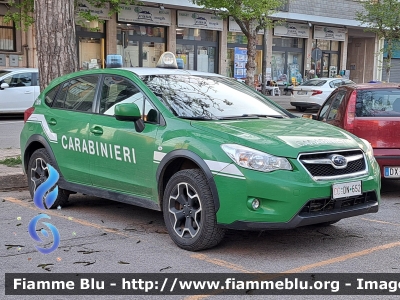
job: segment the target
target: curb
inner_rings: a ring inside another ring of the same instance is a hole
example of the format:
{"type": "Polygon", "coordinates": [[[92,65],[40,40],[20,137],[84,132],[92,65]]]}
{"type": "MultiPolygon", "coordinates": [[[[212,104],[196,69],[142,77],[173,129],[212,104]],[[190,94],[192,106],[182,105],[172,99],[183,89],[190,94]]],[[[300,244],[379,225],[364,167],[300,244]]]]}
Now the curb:
{"type": "MultiPolygon", "coordinates": [[[[23,171],[22,165],[11,167],[5,166],[7,165],[0,164],[0,190],[6,190],[22,188],[27,188],[27,181],[26,176],[23,171]]],[[[12,149],[8,148],[6,149],[0,149],[0,160],[3,160],[7,158],[12,158],[20,156],[20,149],[12,149]]]]}
{"type": "Polygon", "coordinates": [[[11,174],[7,174],[5,175],[1,175],[0,178],[0,190],[6,190],[22,188],[28,188],[26,176],[23,174],[17,174],[9,175],[11,174]]]}

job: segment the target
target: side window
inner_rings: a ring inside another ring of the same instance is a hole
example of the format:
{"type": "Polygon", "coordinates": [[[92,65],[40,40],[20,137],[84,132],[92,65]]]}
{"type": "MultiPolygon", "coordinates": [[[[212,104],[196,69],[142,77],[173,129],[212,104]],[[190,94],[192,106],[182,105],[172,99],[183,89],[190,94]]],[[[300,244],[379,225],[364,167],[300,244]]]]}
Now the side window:
{"type": "Polygon", "coordinates": [[[53,103],[53,107],[60,108],[77,111],[91,112],[95,94],[96,88],[98,81],[98,76],[88,75],[90,76],[85,76],[74,78],[62,84],[61,88],[59,92],[56,96],[53,103]]]}
{"type": "Polygon", "coordinates": [[[19,74],[15,74],[12,76],[8,77],[3,81],[9,85],[9,87],[20,87],[31,86],[32,82],[32,73],[17,73],[19,74]]]}
{"type": "Polygon", "coordinates": [[[332,102],[335,98],[337,94],[338,93],[335,93],[331,94],[327,101],[324,104],[321,108],[319,113],[318,120],[322,121],[326,121],[326,117],[328,112],[328,110],[332,102]]]}
{"type": "Polygon", "coordinates": [[[48,92],[45,96],[45,104],[50,107],[54,106],[53,105],[53,102],[55,99],[56,94],[60,87],[60,85],[57,86],[48,92]]]}
{"type": "Polygon", "coordinates": [[[326,119],[328,120],[326,121],[334,120],[338,117],[339,109],[340,105],[342,102],[344,98],[345,94],[345,92],[341,91],[339,92],[338,92],[333,101],[326,119]]]}

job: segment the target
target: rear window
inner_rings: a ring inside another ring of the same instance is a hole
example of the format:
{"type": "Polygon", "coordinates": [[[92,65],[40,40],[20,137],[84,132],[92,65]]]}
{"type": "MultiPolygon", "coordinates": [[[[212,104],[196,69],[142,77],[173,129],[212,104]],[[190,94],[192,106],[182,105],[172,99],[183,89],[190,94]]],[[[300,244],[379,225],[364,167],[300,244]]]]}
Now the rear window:
{"type": "Polygon", "coordinates": [[[324,80],[312,79],[314,80],[309,80],[304,82],[304,83],[301,84],[301,86],[322,86],[328,81],[324,80]]]}
{"type": "Polygon", "coordinates": [[[356,116],[359,117],[400,117],[400,89],[393,89],[382,89],[360,90],[357,91],[356,106],[356,116]]]}

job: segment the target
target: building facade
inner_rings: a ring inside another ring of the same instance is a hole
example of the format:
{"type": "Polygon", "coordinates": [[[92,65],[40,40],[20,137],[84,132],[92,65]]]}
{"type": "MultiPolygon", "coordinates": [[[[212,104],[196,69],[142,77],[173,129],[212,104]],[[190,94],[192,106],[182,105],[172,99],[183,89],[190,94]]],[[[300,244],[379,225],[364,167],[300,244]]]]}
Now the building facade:
{"type": "MultiPolygon", "coordinates": [[[[204,10],[187,0],[144,1],[142,6],[130,5],[122,5],[120,14],[109,16],[107,8],[99,9],[91,7],[84,0],[78,9],[90,10],[105,22],[87,22],[77,19],[76,33],[80,68],[84,69],[105,67],[107,54],[117,54],[122,56],[123,67],[154,67],[163,52],[170,51],[182,58],[186,69],[218,73],[237,78],[245,78],[246,45],[247,40],[233,18],[223,19],[210,10],[204,10]]],[[[294,81],[302,82],[311,69],[320,77],[347,76],[356,82],[365,82],[382,79],[380,64],[382,57],[379,50],[382,44],[375,35],[366,31],[355,19],[356,12],[362,8],[358,1],[348,0],[338,0],[334,2],[315,0],[289,0],[272,19],[281,22],[266,32],[259,32],[257,40],[256,75],[261,74],[263,50],[267,52],[267,61],[266,70],[268,79],[276,81],[281,84],[294,81]]],[[[16,30],[15,26],[2,22],[2,17],[9,6],[0,3],[0,68],[9,67],[37,67],[33,30],[26,32],[16,30]]]]}

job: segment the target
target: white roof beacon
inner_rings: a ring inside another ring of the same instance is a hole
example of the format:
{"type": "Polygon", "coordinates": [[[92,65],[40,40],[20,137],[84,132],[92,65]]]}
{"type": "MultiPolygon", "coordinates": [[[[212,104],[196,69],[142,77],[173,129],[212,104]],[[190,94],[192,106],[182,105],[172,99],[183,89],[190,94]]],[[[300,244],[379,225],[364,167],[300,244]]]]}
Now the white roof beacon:
{"type": "Polygon", "coordinates": [[[156,66],[158,68],[167,68],[178,69],[178,67],[175,55],[171,52],[164,52],[159,59],[156,66]]]}

